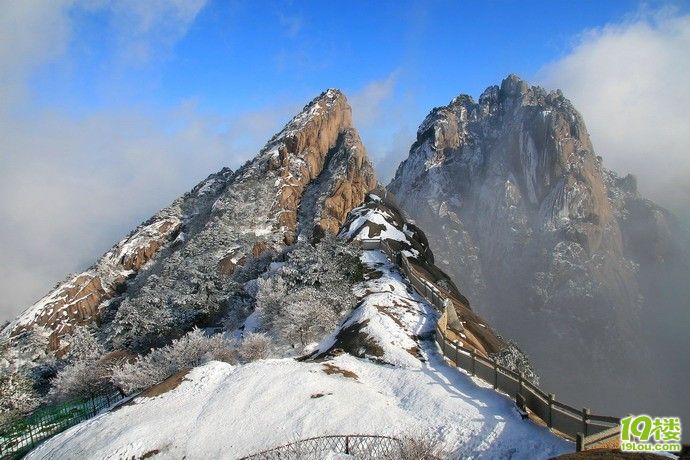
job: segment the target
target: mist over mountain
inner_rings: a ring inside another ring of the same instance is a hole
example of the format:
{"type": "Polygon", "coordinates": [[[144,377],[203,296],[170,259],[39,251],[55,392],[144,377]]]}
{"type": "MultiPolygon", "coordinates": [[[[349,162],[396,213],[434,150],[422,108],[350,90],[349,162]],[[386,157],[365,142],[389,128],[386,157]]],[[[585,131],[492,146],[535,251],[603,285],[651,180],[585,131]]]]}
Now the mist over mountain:
{"type": "Polygon", "coordinates": [[[532,357],[545,385],[576,403],[610,411],[686,412],[690,404],[680,382],[687,380],[688,358],[685,352],[690,344],[684,329],[690,309],[687,282],[690,278],[687,229],[669,212],[638,194],[634,176],[621,176],[605,168],[605,151],[599,157],[592,146],[583,117],[560,91],[545,91],[511,75],[499,85],[488,87],[476,103],[470,96],[459,95],[447,106],[433,109],[423,122],[407,159],[401,164],[387,189],[397,195],[403,208],[427,231],[432,249],[442,255],[439,265],[449,272],[477,309],[502,333],[519,342],[532,357]]]}

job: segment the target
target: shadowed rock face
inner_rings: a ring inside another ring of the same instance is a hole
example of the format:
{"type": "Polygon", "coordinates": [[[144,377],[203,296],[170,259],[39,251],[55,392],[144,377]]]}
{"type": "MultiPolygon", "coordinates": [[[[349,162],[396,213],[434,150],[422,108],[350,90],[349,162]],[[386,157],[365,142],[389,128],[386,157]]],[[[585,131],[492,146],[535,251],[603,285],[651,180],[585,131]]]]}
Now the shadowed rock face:
{"type": "Polygon", "coordinates": [[[357,132],[352,125],[351,108],[341,91],[331,89],[318,96],[269,141],[256,157],[235,172],[225,169],[212,175],[143,224],[102,257],[89,270],[71,277],[30,308],[2,331],[11,338],[40,325],[50,334],[49,343],[53,351],[66,347],[65,336],[73,331],[75,326],[99,320],[110,310],[110,318],[123,298],[135,302],[144,292],[166,305],[180,305],[181,315],[195,321],[195,309],[217,310],[223,302],[230,278],[237,268],[269,251],[276,251],[296,241],[298,234],[307,239],[337,232],[350,210],[362,201],[366,192],[376,186],[375,174],[357,132]]]}
{"type": "Polygon", "coordinates": [[[637,195],[633,177],[622,179],[603,168],[601,158],[595,155],[583,118],[560,92],[546,92],[511,75],[498,86],[489,87],[476,102],[468,96],[458,96],[447,106],[433,109],[420,127],[407,159],[400,165],[388,189],[397,196],[401,206],[426,232],[440,267],[449,272],[462,291],[501,334],[515,339],[532,356],[546,386],[555,388],[575,402],[611,410],[633,410],[631,406],[612,407],[610,393],[600,389],[635,381],[633,375],[622,376],[610,363],[615,358],[618,367],[631,369],[653,356],[649,348],[637,346],[649,292],[640,274],[685,253],[677,224],[666,211],[637,195]]]}

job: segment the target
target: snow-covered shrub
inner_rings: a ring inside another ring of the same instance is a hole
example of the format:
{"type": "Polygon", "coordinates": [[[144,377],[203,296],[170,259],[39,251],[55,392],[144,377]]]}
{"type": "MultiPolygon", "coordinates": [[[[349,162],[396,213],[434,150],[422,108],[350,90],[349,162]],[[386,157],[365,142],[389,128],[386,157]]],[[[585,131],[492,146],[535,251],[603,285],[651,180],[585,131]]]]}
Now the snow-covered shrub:
{"type": "Polygon", "coordinates": [[[68,362],[73,362],[81,360],[98,360],[104,353],[104,349],[97,339],[90,327],[79,327],[66,339],[69,343],[69,350],[65,356],[65,360],[68,362]]]}
{"type": "Polygon", "coordinates": [[[51,382],[52,387],[49,393],[50,400],[62,400],[94,396],[113,391],[113,387],[110,381],[112,370],[111,365],[101,360],[105,351],[89,327],[79,327],[67,340],[70,344],[69,350],[65,357],[67,364],[64,368],[60,370],[51,382]]]}
{"type": "Polygon", "coordinates": [[[165,343],[173,327],[173,318],[169,307],[158,299],[147,301],[125,299],[119,306],[112,325],[112,340],[114,348],[124,348],[139,351],[165,343]]]}
{"type": "Polygon", "coordinates": [[[270,329],[272,326],[272,321],[280,315],[286,303],[286,298],[288,295],[288,286],[284,277],[280,274],[276,274],[268,279],[259,279],[257,285],[256,304],[261,316],[263,324],[270,329]]]}
{"type": "Polygon", "coordinates": [[[0,418],[5,420],[13,418],[18,415],[29,411],[37,407],[40,401],[39,396],[34,389],[32,380],[24,372],[1,368],[0,373],[0,418]]]}
{"type": "Polygon", "coordinates": [[[358,276],[361,272],[360,251],[355,246],[335,237],[327,235],[320,242],[313,246],[307,243],[300,243],[288,254],[287,262],[280,270],[290,285],[302,284],[316,286],[329,286],[333,288],[343,283],[348,287],[354,282],[359,281],[358,276]]]}
{"type": "Polygon", "coordinates": [[[339,312],[329,302],[328,296],[323,295],[323,292],[313,288],[304,288],[289,296],[280,314],[275,317],[272,323],[276,332],[293,344],[299,343],[303,346],[318,340],[334,330],[340,318],[339,312]]]}
{"type": "Polygon", "coordinates": [[[256,306],[262,326],[281,343],[294,346],[298,344],[304,345],[317,341],[332,331],[343,316],[355,306],[356,300],[351,291],[357,273],[361,272],[358,250],[352,246],[331,236],[326,236],[317,244],[313,246],[307,243],[300,243],[287,254],[285,263],[277,270],[264,279],[259,279],[256,297],[256,306]]]}
{"type": "Polygon", "coordinates": [[[50,399],[57,400],[66,400],[70,399],[88,397],[100,395],[113,391],[113,387],[110,381],[111,371],[110,367],[99,360],[78,360],[62,369],[52,381],[53,385],[49,394],[50,399]]]}
{"type": "Polygon", "coordinates": [[[183,337],[173,341],[170,345],[151,350],[149,354],[139,357],[136,361],[123,363],[113,370],[112,381],[117,387],[127,393],[143,389],[155,384],[159,383],[168,377],[184,369],[198,366],[212,360],[217,360],[232,363],[237,363],[236,353],[231,347],[231,342],[219,335],[207,337],[200,329],[194,329],[183,337]]]}
{"type": "Polygon", "coordinates": [[[237,267],[237,268],[233,274],[233,280],[239,283],[243,283],[257,278],[268,269],[273,259],[274,253],[267,251],[257,257],[250,258],[244,266],[237,267]]]}
{"type": "Polygon", "coordinates": [[[252,312],[254,308],[254,299],[246,293],[237,293],[228,299],[226,307],[226,315],[221,319],[220,324],[225,331],[234,331],[240,327],[244,323],[246,319],[252,312]]]}
{"type": "Polygon", "coordinates": [[[49,379],[54,376],[56,369],[56,357],[49,349],[49,339],[50,331],[44,327],[36,326],[11,338],[7,337],[0,338],[0,385],[5,390],[0,396],[3,404],[0,404],[0,412],[9,410],[21,412],[32,409],[39,402],[39,398],[47,392],[49,385],[49,379]]]}
{"type": "Polygon", "coordinates": [[[452,458],[444,450],[442,445],[439,440],[426,433],[404,435],[401,439],[400,449],[389,459],[404,460],[439,460],[452,458]]]}
{"type": "Polygon", "coordinates": [[[54,360],[54,355],[49,350],[49,337],[52,331],[40,326],[34,326],[30,329],[22,332],[16,336],[12,337],[12,352],[15,361],[38,363],[49,362],[54,360]]]}
{"type": "Polygon", "coordinates": [[[518,373],[522,373],[524,378],[537,386],[539,382],[539,377],[532,367],[528,357],[517,345],[516,343],[510,340],[507,340],[507,346],[498,352],[490,355],[491,358],[495,359],[498,364],[508,369],[518,373]]]}
{"type": "Polygon", "coordinates": [[[270,337],[265,334],[249,332],[245,334],[243,339],[238,349],[238,353],[243,362],[249,362],[267,358],[269,357],[273,345],[270,337]]]}

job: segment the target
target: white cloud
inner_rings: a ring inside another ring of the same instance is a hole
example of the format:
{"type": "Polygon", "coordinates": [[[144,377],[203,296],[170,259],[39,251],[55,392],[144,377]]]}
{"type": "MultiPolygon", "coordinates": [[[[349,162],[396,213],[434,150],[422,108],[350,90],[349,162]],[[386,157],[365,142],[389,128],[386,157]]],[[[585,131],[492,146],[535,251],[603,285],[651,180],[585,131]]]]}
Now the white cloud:
{"type": "Polygon", "coordinates": [[[398,77],[399,71],[394,71],[385,78],[380,80],[373,81],[367,84],[360,90],[352,95],[349,99],[351,105],[353,109],[353,117],[356,126],[361,127],[369,127],[380,121],[382,116],[385,104],[390,101],[393,96],[398,77]]]}
{"type": "Polygon", "coordinates": [[[584,115],[596,152],[604,158],[605,165],[623,174],[630,172],[639,177],[640,190],[658,202],[680,213],[690,213],[690,109],[690,81],[688,74],[690,67],[690,15],[680,15],[668,10],[652,14],[643,13],[621,24],[615,24],[588,31],[581,36],[567,55],[542,69],[541,80],[546,87],[559,87],[584,115]]]}
{"type": "Polygon", "coordinates": [[[49,287],[68,273],[82,270],[137,225],[208,175],[226,166],[235,168],[256,154],[260,148],[297,109],[293,106],[270,107],[228,119],[201,114],[193,101],[185,101],[179,107],[164,113],[118,112],[101,112],[77,119],[55,112],[35,112],[30,120],[0,118],[0,253],[2,260],[0,267],[0,318],[12,317],[48,291],[49,287]]]}
{"type": "Polygon", "coordinates": [[[205,5],[207,0],[112,0],[102,1],[96,0],[96,4],[108,10],[116,31],[116,37],[121,54],[127,62],[140,63],[148,63],[153,57],[167,54],[174,43],[184,36],[198,14],[205,5]]]}
{"type": "Polygon", "coordinates": [[[397,85],[401,70],[395,70],[383,79],[375,80],[368,83],[361,89],[352,94],[349,98],[353,111],[353,121],[355,126],[359,131],[368,150],[369,156],[376,166],[378,178],[384,185],[392,178],[399,163],[408,155],[410,146],[416,137],[416,129],[412,127],[420,121],[413,118],[417,112],[414,108],[414,98],[408,93],[403,92],[397,85]]]}
{"type": "Polygon", "coordinates": [[[47,291],[52,284],[70,272],[82,269],[139,222],[211,172],[226,164],[236,165],[227,148],[234,138],[222,130],[231,120],[216,120],[201,114],[191,106],[160,113],[133,111],[100,111],[75,119],[63,111],[37,107],[32,102],[28,81],[41,65],[66,56],[74,37],[76,11],[85,16],[95,12],[106,14],[113,27],[103,34],[114,40],[114,53],[129,59],[133,48],[138,49],[137,60],[147,59],[151,49],[166,51],[184,35],[205,2],[201,0],[110,1],[100,0],[24,0],[0,3],[0,255],[2,259],[0,266],[0,318],[11,317],[47,291]]]}
{"type": "Polygon", "coordinates": [[[25,95],[25,83],[30,71],[38,65],[63,53],[70,35],[70,29],[66,11],[73,1],[69,0],[58,0],[47,2],[39,0],[24,0],[13,2],[1,2],[0,7],[0,111],[4,111],[23,100],[25,95]]]}

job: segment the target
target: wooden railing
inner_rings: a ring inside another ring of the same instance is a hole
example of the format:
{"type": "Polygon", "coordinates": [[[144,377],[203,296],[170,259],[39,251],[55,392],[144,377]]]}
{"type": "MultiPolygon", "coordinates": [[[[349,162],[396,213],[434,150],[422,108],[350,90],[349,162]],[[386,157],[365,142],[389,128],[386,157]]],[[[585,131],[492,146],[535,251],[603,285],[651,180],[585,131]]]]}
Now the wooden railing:
{"type": "Polygon", "coordinates": [[[404,255],[393,250],[387,242],[379,239],[367,239],[358,241],[363,250],[381,250],[395,263],[399,266],[417,292],[438,309],[442,314],[436,326],[435,339],[442,351],[443,355],[460,368],[492,385],[495,390],[502,392],[513,399],[521,410],[529,409],[532,414],[540,419],[550,428],[575,441],[578,452],[596,446],[618,442],[620,430],[620,418],[609,416],[592,414],[588,408],[578,409],[557,400],[553,393],[547,393],[525,379],[523,375],[498,364],[495,360],[487,357],[448,338],[446,326],[447,322],[446,299],[441,290],[431,282],[419,275],[404,255]]]}

